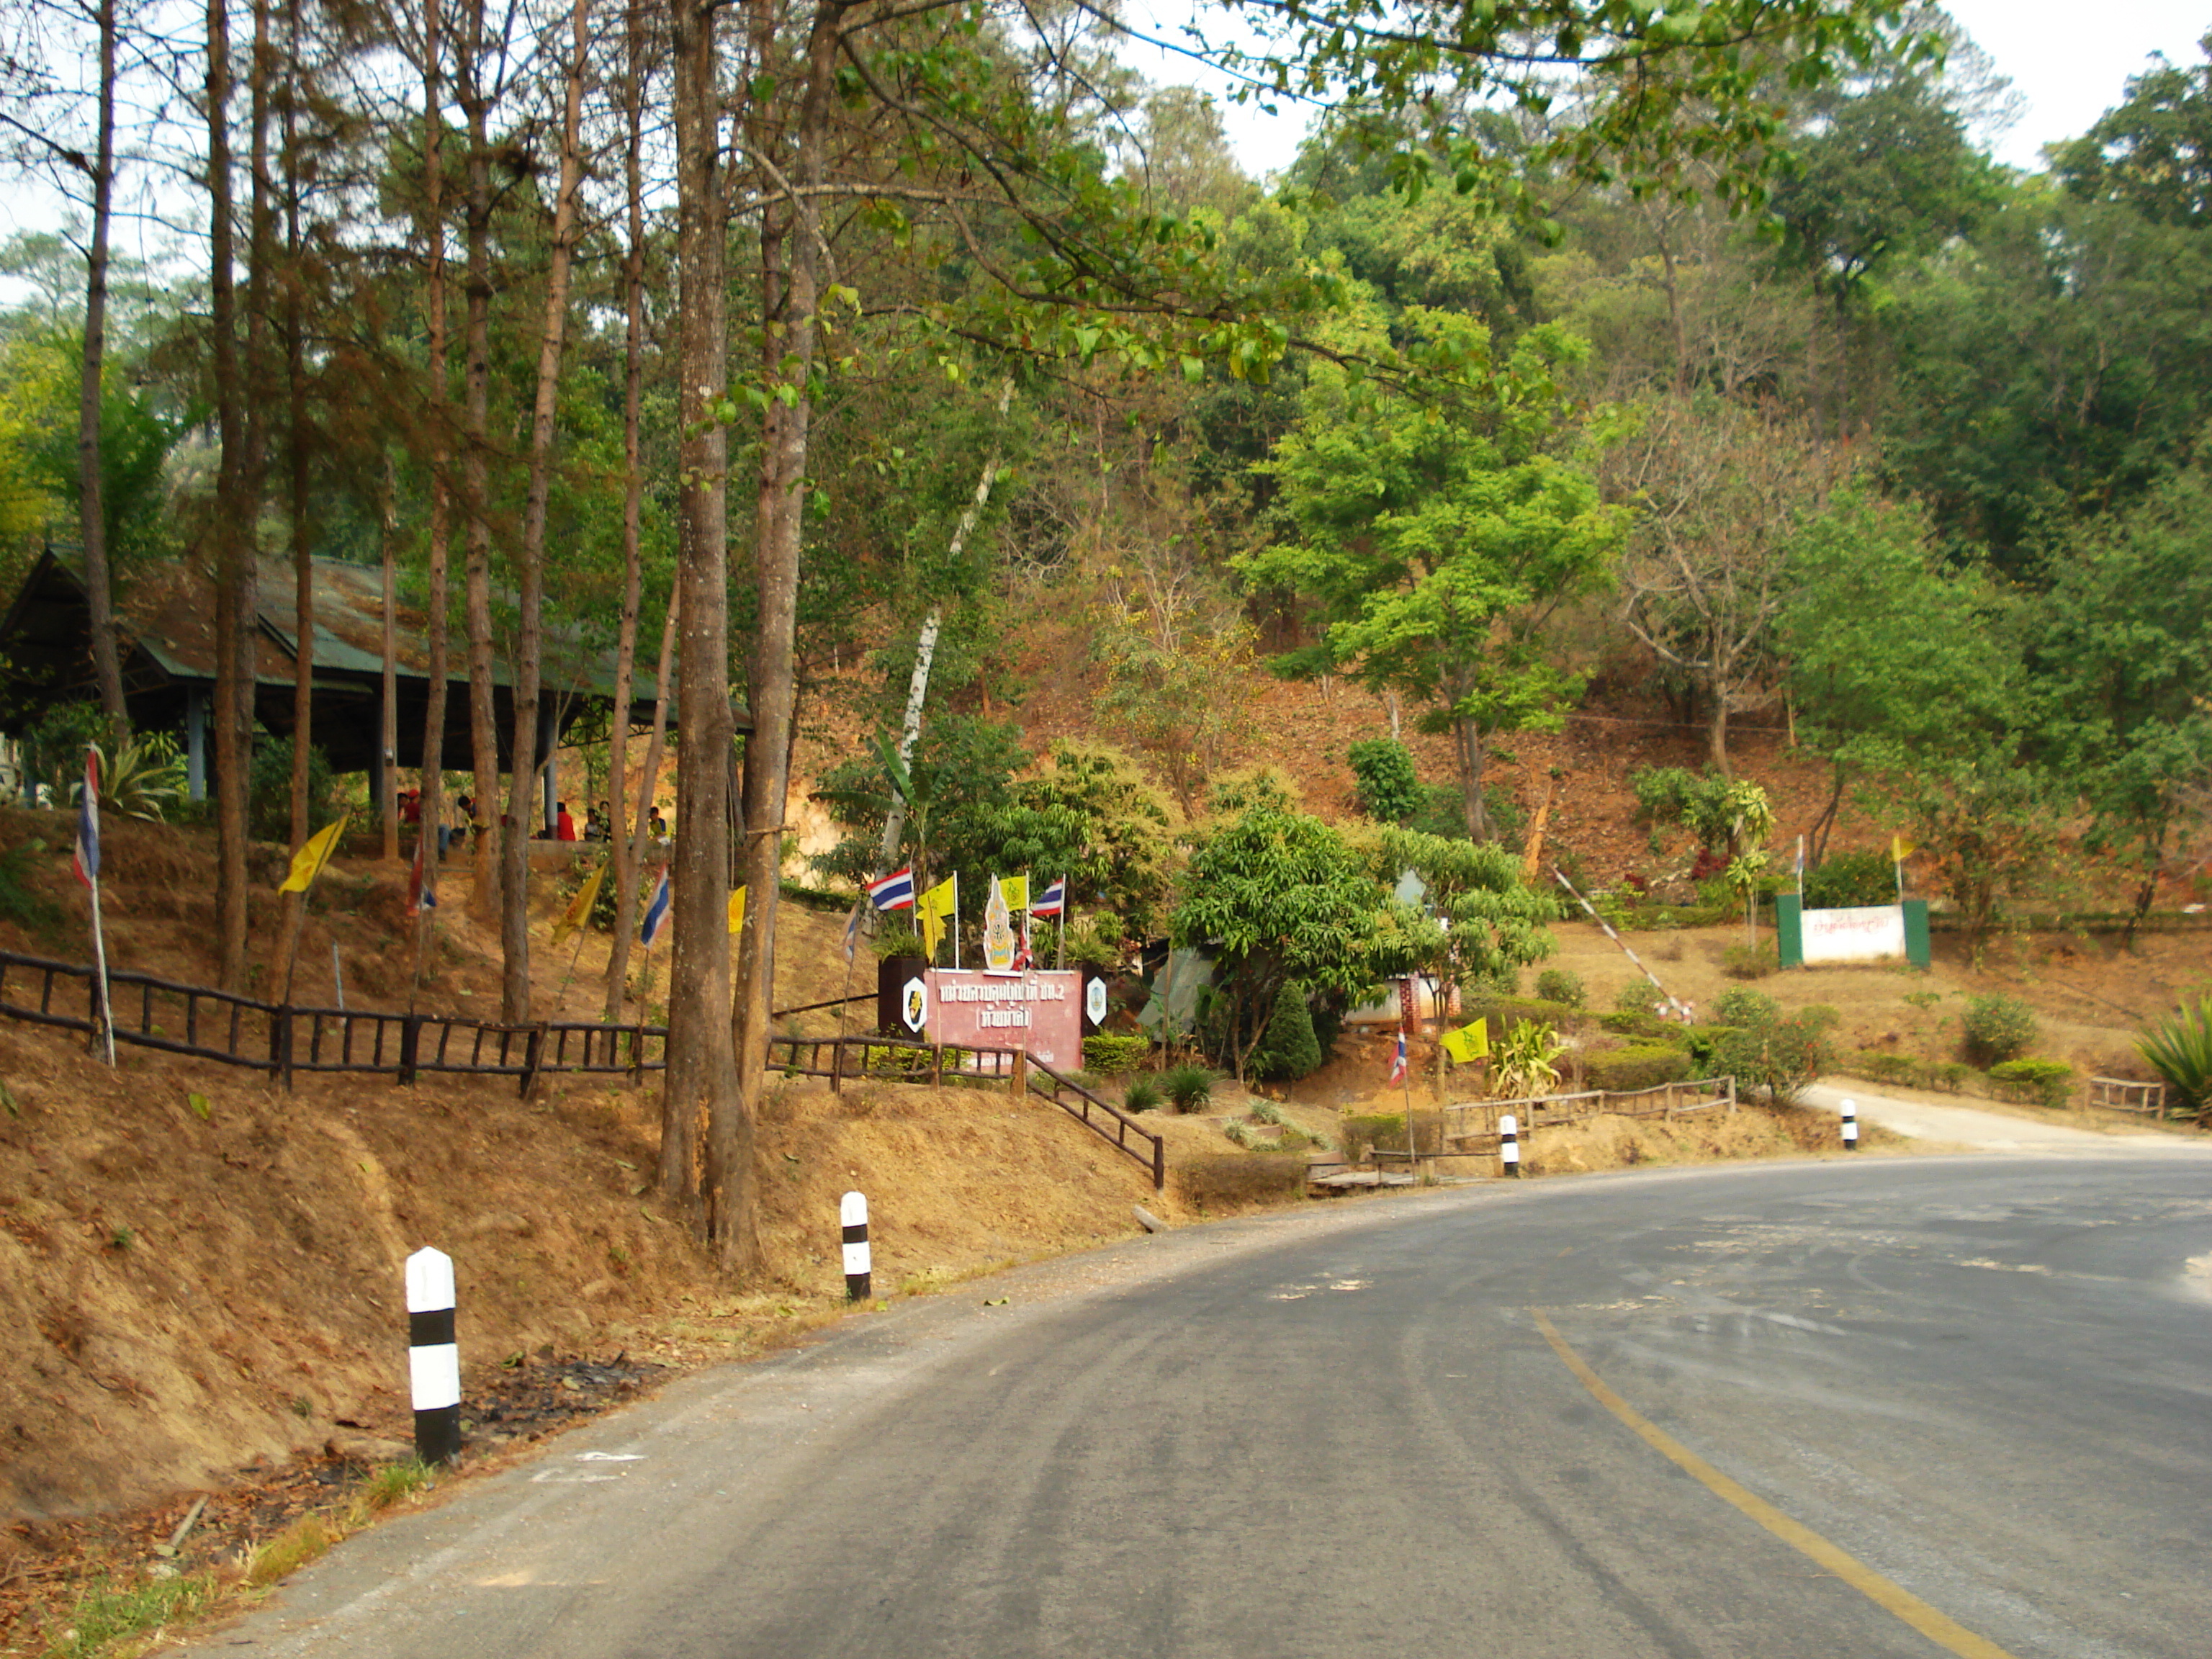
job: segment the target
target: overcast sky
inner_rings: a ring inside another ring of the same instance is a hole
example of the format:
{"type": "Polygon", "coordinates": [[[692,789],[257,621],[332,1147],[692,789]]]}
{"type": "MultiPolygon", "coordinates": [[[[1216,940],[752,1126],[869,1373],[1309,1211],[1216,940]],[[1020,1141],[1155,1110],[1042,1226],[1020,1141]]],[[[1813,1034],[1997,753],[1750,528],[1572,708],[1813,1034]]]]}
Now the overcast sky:
{"type": "MultiPolygon", "coordinates": [[[[1997,160],[2024,170],[2038,170],[2042,145],[2079,135],[2122,98],[2127,78],[2143,70],[2150,53],[2161,51],[2179,64],[2199,62],[2197,40],[2212,28],[2211,0],[1954,0],[1946,8],[1993,60],[2026,103],[2021,120],[1993,143],[1997,160]]],[[[1243,164],[1255,173],[1279,170],[1294,156],[1304,117],[1288,106],[1273,119],[1252,107],[1224,107],[1243,164]]],[[[1128,0],[1125,15],[1138,23],[1148,15],[1162,20],[1155,32],[1170,37],[1189,9],[1174,0],[1128,0]]],[[[1170,83],[1196,79],[1178,58],[1148,64],[1136,53],[1130,58],[1150,79],[1170,83]]]]}

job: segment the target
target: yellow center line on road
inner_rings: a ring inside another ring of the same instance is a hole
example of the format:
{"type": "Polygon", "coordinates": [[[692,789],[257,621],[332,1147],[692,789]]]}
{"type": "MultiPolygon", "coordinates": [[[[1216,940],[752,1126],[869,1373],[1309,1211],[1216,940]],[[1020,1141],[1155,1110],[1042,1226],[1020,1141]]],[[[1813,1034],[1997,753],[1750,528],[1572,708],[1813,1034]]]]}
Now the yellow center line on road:
{"type": "Polygon", "coordinates": [[[1541,1310],[1529,1310],[1538,1327],[1561,1360],[1601,1404],[1651,1447],[1746,1516],[1960,1659],[2014,1659],[2007,1650],[1972,1632],[1713,1468],[1637,1412],[1613,1390],[1562,1337],[1541,1310]]]}

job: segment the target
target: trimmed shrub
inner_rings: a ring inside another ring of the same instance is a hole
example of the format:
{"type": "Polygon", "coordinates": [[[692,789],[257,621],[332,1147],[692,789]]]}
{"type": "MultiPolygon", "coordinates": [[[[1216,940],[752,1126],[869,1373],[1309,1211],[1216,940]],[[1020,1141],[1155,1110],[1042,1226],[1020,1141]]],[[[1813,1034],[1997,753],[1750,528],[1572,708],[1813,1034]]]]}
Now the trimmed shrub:
{"type": "Polygon", "coordinates": [[[1717,1044],[1716,1060],[1721,1070],[1735,1077],[1740,1089],[1764,1090],[1774,1105],[1792,1105],[1803,1088],[1832,1064],[1832,1053],[1820,1032],[1799,1018],[1782,1018],[1734,1032],[1717,1044]]]}
{"type": "Polygon", "coordinates": [[[1716,1023],[1733,1027],[1744,1028],[1778,1019],[1781,1014],[1780,1006],[1771,996],[1745,988],[1731,987],[1721,994],[1712,1006],[1716,1023]]]}
{"type": "Polygon", "coordinates": [[[1183,1065],[1160,1074],[1158,1083],[1164,1095],[1177,1113],[1187,1115],[1201,1111],[1210,1102],[1216,1079],[1214,1073],[1202,1066],[1183,1065]]]}
{"type": "Polygon", "coordinates": [[[1583,1007],[1587,1000],[1586,988],[1578,975],[1565,969],[1547,969],[1539,974],[1535,981],[1535,994],[1539,1000],[1577,1009],[1583,1007]]]}
{"type": "Polygon", "coordinates": [[[1736,944],[1727,946],[1723,954],[1723,971],[1732,977],[1741,979],[1754,979],[1766,977],[1779,970],[1779,960],[1776,947],[1765,939],[1753,945],[1736,944]]]}
{"type": "Polygon", "coordinates": [[[1839,1068],[1872,1082],[1906,1087],[1923,1086],[1927,1067],[1914,1056],[1881,1051],[1863,1050],[1839,1061],[1839,1068]]]}
{"type": "Polygon", "coordinates": [[[1808,1005],[1798,1012],[1797,1018],[1823,1032],[1832,1031],[1841,1022],[1841,1011],[1832,1005],[1808,1005]]]}
{"type": "Polygon", "coordinates": [[[1650,980],[1638,978],[1624,985],[1614,999],[1614,1012],[1625,1015],[1652,1015],[1662,1005],[1662,993],[1650,980]]]}
{"type": "Polygon", "coordinates": [[[2039,1027],[2033,1008],[2021,999],[1997,994],[1967,998],[1962,1024],[1968,1059],[1984,1067],[2018,1056],[2035,1041],[2039,1027]]]}
{"type": "Polygon", "coordinates": [[[1685,1026],[1663,1026],[1661,1035],[1662,1042],[1679,1042],[1690,1058],[1692,1077],[1710,1077],[1720,1072],[1717,1059],[1718,1045],[1737,1028],[1717,1022],[1685,1026]]]}
{"type": "Polygon", "coordinates": [[[1654,1040],[1662,1038],[1668,1031],[1684,1029],[1661,1019],[1655,1012],[1618,1012],[1601,1016],[1598,1023],[1601,1029],[1609,1033],[1654,1040]]]}
{"type": "Polygon", "coordinates": [[[1895,903],[1897,896],[1895,870],[1886,850],[1875,849],[1832,854],[1806,874],[1804,883],[1804,905],[1808,909],[1869,907],[1895,903]]]}
{"type": "Polygon", "coordinates": [[[1584,1057],[1584,1074],[1589,1088],[1612,1092],[1629,1092],[1686,1079],[1692,1070],[1690,1054],[1680,1048],[1656,1044],[1646,1044],[1589,1054],[1584,1057]]]}
{"type": "Polygon", "coordinates": [[[1999,1062],[1990,1068],[1989,1078],[2009,1097],[2053,1108],[2066,1105],[2071,1096],[2074,1074],[2071,1067],[2063,1062],[2047,1059],[2020,1058],[1999,1062]]]}
{"type": "Polygon", "coordinates": [[[1297,986],[1286,983],[1279,993],[1265,1031],[1250,1060],[1250,1073],[1261,1080],[1293,1080],[1308,1076],[1321,1066],[1323,1058],[1304,993],[1297,986]]]}
{"type": "Polygon", "coordinates": [[[1081,1044],[1085,1069],[1103,1077],[1122,1076],[1135,1071],[1148,1058],[1152,1045],[1150,1037],[1142,1034],[1120,1035],[1103,1032],[1082,1038],[1081,1044]]]}
{"type": "MultiPolygon", "coordinates": [[[[1402,1152],[1407,1146],[1406,1118],[1402,1113],[1348,1116],[1341,1121],[1340,1140],[1342,1158],[1349,1164],[1366,1162],[1374,1147],[1402,1152]]],[[[1442,1119],[1439,1114],[1414,1113],[1414,1131],[1418,1152],[1427,1155],[1442,1151],[1442,1119]]]]}

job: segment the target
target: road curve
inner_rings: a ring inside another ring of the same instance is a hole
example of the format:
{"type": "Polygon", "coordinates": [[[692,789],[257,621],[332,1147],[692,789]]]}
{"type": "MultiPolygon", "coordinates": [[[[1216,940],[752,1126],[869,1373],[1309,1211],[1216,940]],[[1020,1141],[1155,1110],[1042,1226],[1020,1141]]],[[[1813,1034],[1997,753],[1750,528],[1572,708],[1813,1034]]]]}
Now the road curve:
{"type": "Polygon", "coordinates": [[[274,1607],[199,1643],[285,1655],[589,1656],[1325,1656],[1435,1651],[1486,1656],[2203,1656],[2212,1624],[2202,1505],[2212,1482],[2212,1168],[2197,1160],[1855,1159],[1650,1172],[1418,1194],[1136,1241],[859,1320],[807,1352],[692,1378],[424,1514],[379,1528],[288,1583],[274,1607]]]}

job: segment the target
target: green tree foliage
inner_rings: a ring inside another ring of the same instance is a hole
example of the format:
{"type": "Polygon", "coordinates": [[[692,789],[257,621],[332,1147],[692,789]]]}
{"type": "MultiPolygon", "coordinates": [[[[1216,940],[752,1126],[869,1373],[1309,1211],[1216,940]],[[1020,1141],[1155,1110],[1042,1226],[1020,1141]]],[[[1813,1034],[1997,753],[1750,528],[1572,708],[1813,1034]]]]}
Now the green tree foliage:
{"type": "Polygon", "coordinates": [[[1355,739],[1347,749],[1347,762],[1354,775],[1361,810],[1380,823],[1401,823],[1422,805],[1423,794],[1411,750],[1395,738],[1355,739]]]}
{"type": "Polygon", "coordinates": [[[1425,706],[1423,728],[1453,734],[1468,834],[1483,840],[1491,833],[1482,792],[1487,744],[1496,732],[1553,728],[1577,683],[1546,657],[1541,629],[1556,608],[1603,582],[1624,526],[1624,514],[1601,503],[1595,483],[1561,453],[1573,422],[1552,371],[1582,348],[1554,328],[1530,330],[1504,363],[1492,361],[1488,333],[1470,319],[1421,309],[1404,320],[1434,354],[1460,365],[1461,389],[1448,400],[1424,404],[1398,394],[1368,395],[1334,368],[1315,371],[1301,419],[1263,469],[1280,488],[1275,543],[1237,562],[1249,582],[1310,599],[1326,630],[1318,643],[1278,659],[1281,672],[1339,671],[1425,706]]]}
{"type": "Polygon", "coordinates": [[[963,878],[963,896],[979,895],[988,875],[1018,873],[998,862],[1002,843],[1001,816],[1013,802],[1012,778],[1028,762],[1017,728],[965,715],[945,715],[926,728],[909,767],[898,769],[894,745],[880,737],[872,757],[850,760],[828,770],[812,796],[853,832],[815,863],[823,872],[856,883],[877,873],[879,842],[896,790],[903,786],[908,811],[896,860],[914,865],[919,889],[957,871],[963,878]]]}
{"type": "Polygon", "coordinates": [[[2049,586],[2035,610],[2027,657],[2037,703],[2036,741],[2047,765],[2078,790],[2095,817],[2087,846],[2117,853],[2132,873],[2136,888],[2132,930],[2152,906],[2160,879],[2186,856],[2201,819],[2193,803],[2212,782],[2212,481],[2197,466],[2170,478],[2135,507],[2082,531],[2051,551],[2049,586]]]}
{"type": "Polygon", "coordinates": [[[2088,132],[2063,149],[2056,159],[2056,173],[2070,193],[2081,198],[2119,203],[2155,222],[2197,229],[2212,228],[2212,34],[2199,42],[2207,63],[2184,66],[2161,59],[2156,68],[2128,82],[2123,103],[2108,111],[2088,132]]]}
{"type": "Polygon", "coordinates": [[[1427,887],[1419,908],[1394,904],[1384,919],[1375,961],[1386,975],[1425,973],[1469,989],[1499,980],[1552,954],[1555,944],[1544,924],[1559,913],[1549,892],[1522,882],[1518,858],[1498,846],[1426,835],[1410,829],[1385,828],[1375,842],[1370,856],[1377,882],[1395,884],[1401,872],[1413,870],[1427,887]]]}
{"type": "Polygon", "coordinates": [[[2021,652],[2021,606],[1977,572],[1942,569],[1928,552],[1926,520],[1911,508],[1880,503],[1861,490],[1845,490],[1804,526],[1792,548],[1797,586],[1782,621],[1804,738],[1836,765],[1831,818],[1850,778],[1865,778],[1884,799],[1887,811],[1934,861],[1938,881],[1977,934],[1991,922],[1998,900],[2040,867],[2052,843],[2051,782],[2025,751],[2033,701],[2021,652]]]}
{"type": "Polygon", "coordinates": [[[1250,1057],[1251,1075],[1262,1080],[1297,1080],[1320,1068],[1325,1057],[1316,1034],[1311,1012],[1302,988],[1288,982],[1282,987],[1261,1041],[1250,1057]]]}
{"type": "Polygon", "coordinates": [[[1065,875],[1073,908],[1110,913],[1125,932],[1145,937],[1153,931],[1168,894],[1174,819],[1165,799],[1127,756],[1109,744],[1056,741],[1044,762],[1013,781],[990,827],[997,837],[996,867],[1004,873],[1030,872],[1033,891],[1065,875]]]}
{"type": "Polygon", "coordinates": [[[1242,809],[1204,837],[1194,848],[1170,925],[1176,945],[1216,951],[1215,983],[1222,1000],[1221,1028],[1230,1061],[1242,1080],[1285,986],[1297,985],[1312,994],[1353,997],[1370,989],[1379,978],[1373,962],[1383,896],[1342,836],[1318,819],[1264,798],[1242,809]]]}

